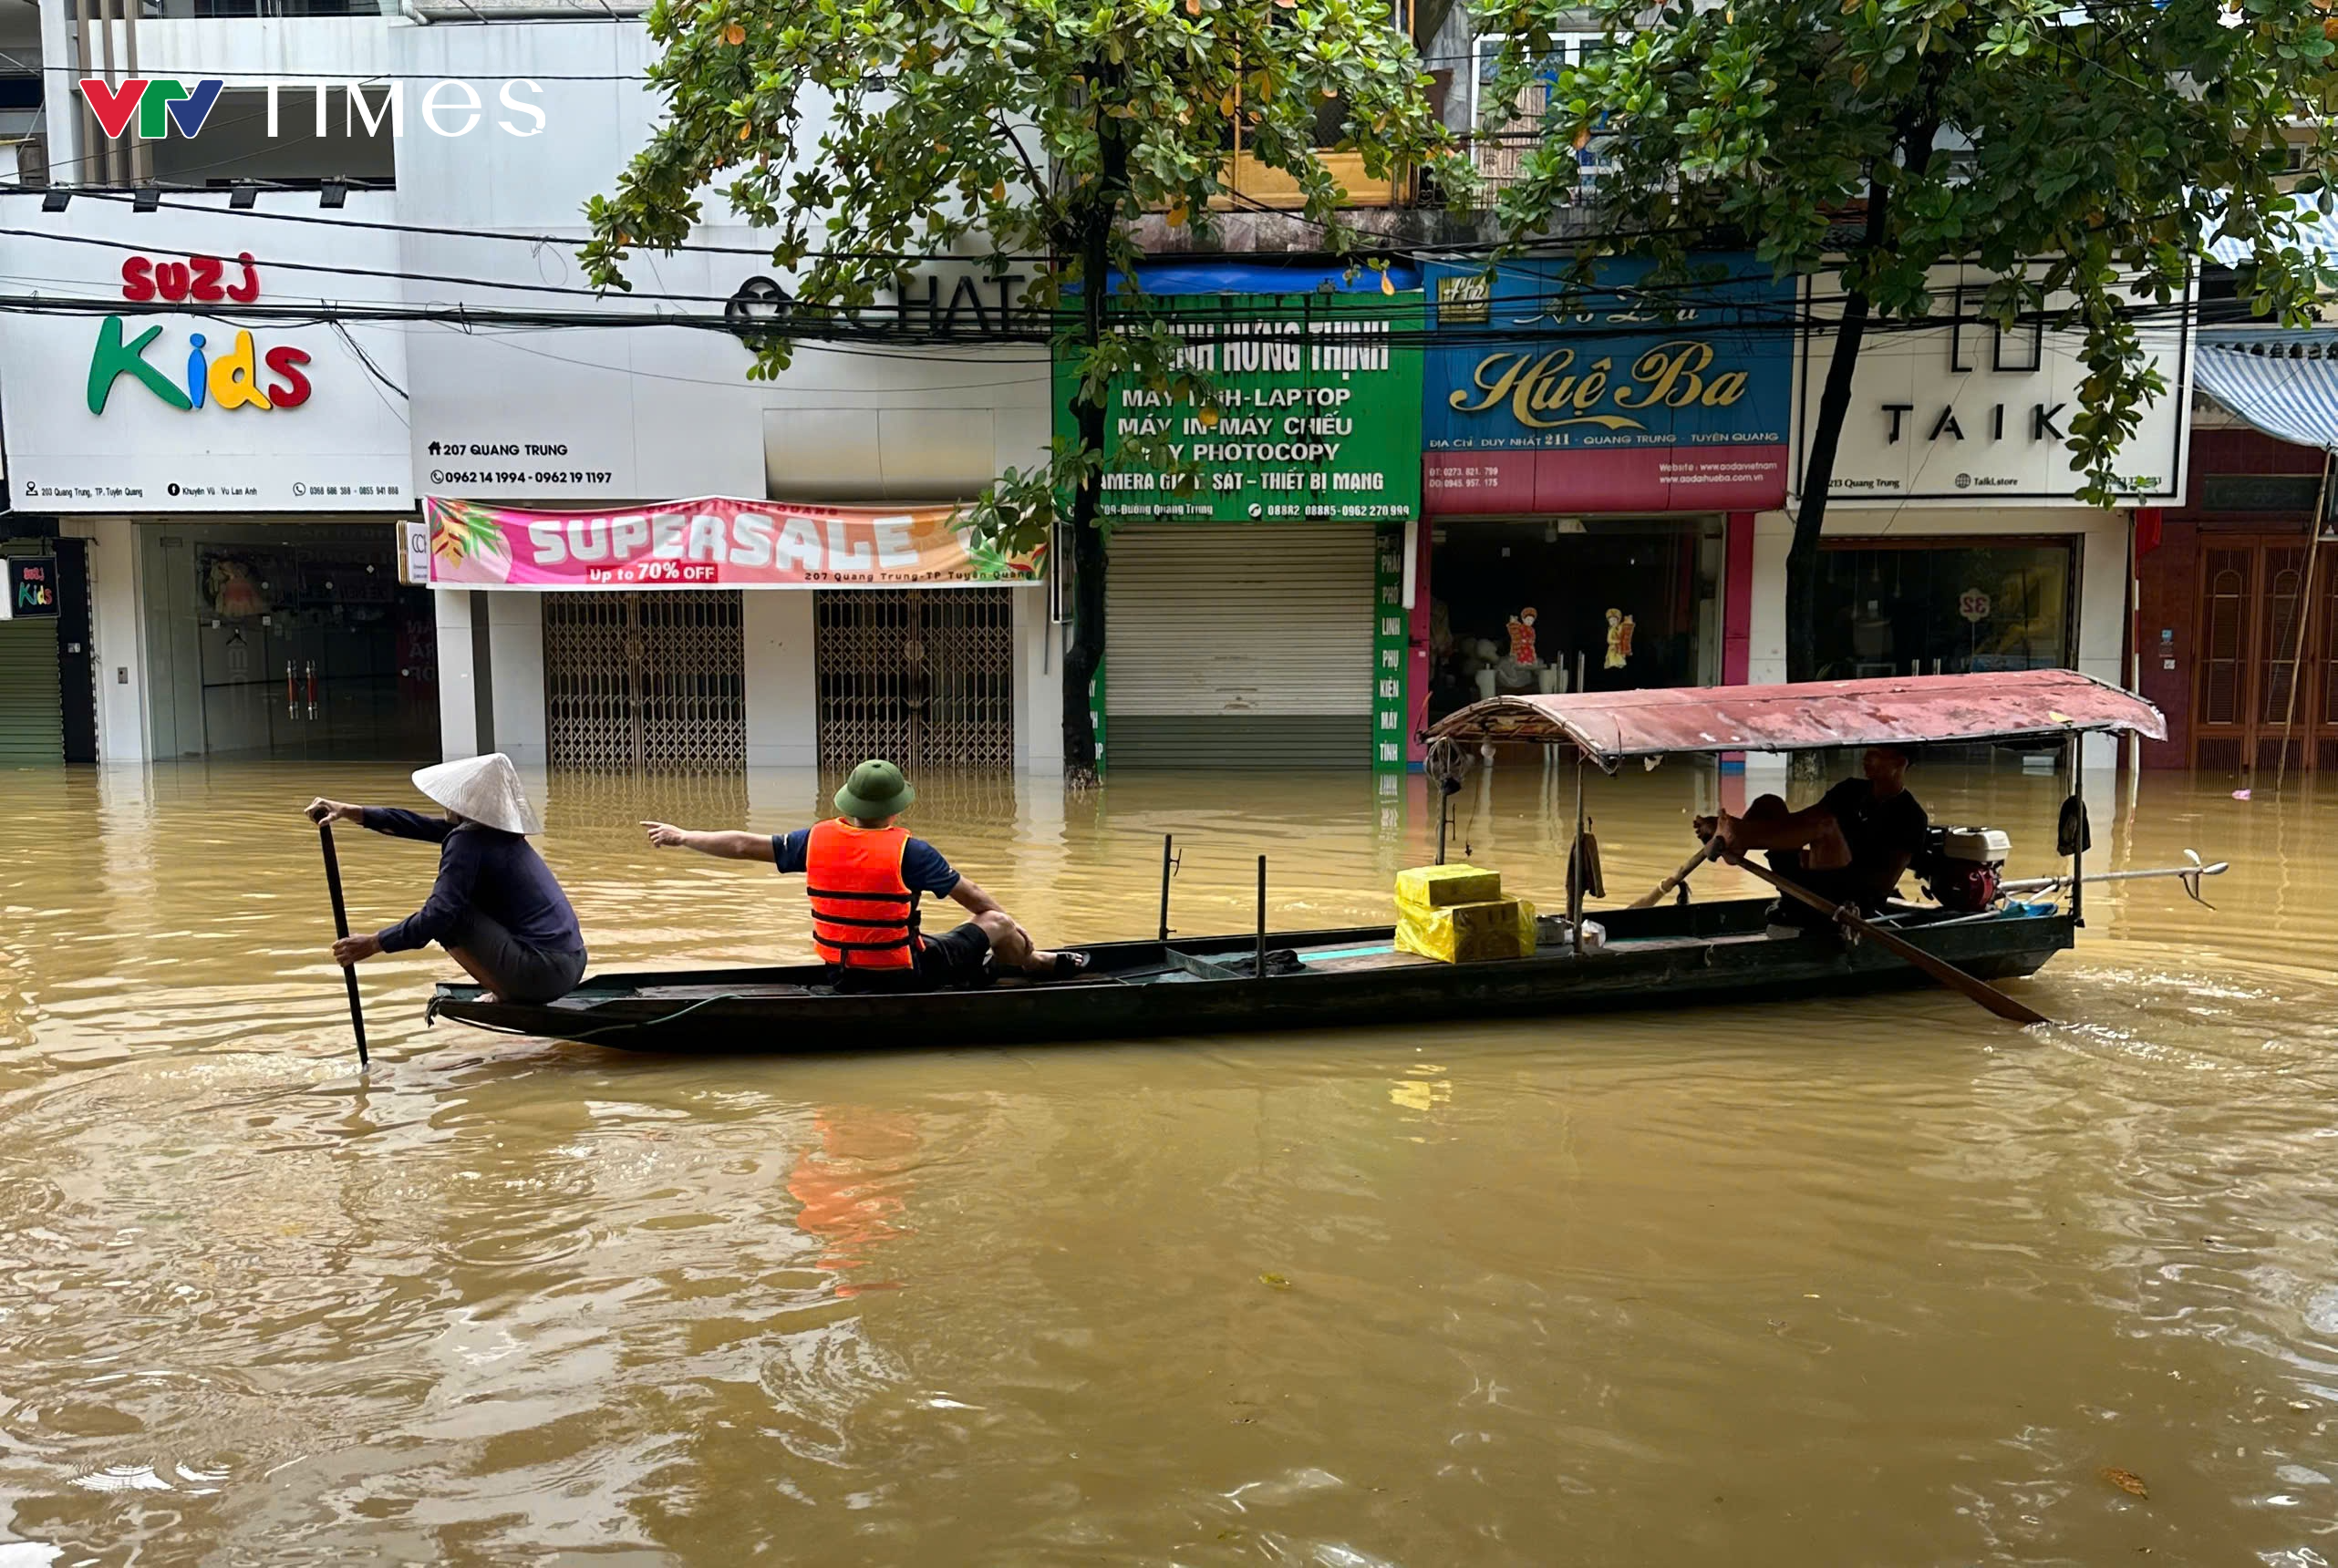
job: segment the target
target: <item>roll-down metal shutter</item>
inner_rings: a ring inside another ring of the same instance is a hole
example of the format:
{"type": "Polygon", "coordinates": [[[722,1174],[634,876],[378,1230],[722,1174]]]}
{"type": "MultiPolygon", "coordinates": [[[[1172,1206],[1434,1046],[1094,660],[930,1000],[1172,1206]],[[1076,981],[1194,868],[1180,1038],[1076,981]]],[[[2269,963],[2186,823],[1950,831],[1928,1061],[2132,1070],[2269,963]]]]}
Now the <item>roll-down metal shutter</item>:
{"type": "Polygon", "coordinates": [[[1137,525],[1113,531],[1107,577],[1106,764],[1111,769],[1370,767],[1371,757],[1374,560],[1374,529],[1351,522],[1333,525],[1137,525]]]}
{"type": "Polygon", "coordinates": [[[57,623],[52,620],[0,621],[0,766],[62,762],[63,752],[57,623]]]}

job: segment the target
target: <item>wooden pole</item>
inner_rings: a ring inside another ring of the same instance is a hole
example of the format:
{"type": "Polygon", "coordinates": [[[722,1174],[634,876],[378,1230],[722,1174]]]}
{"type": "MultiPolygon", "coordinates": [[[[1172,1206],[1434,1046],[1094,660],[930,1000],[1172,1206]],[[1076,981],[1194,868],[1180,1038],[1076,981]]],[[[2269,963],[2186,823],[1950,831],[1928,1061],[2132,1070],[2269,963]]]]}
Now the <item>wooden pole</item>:
{"type": "Polygon", "coordinates": [[[1638,909],[1653,907],[1666,895],[1681,885],[1700,867],[1720,854],[1721,847],[1717,833],[1715,838],[1710,841],[1689,861],[1649,893],[1635,901],[1628,908],[1638,909]]]}
{"type": "Polygon", "coordinates": [[[2285,781],[2286,765],[2291,740],[2298,689],[2304,677],[2303,658],[2308,630],[2313,619],[2313,588],[2322,524],[2328,499],[2333,459],[2327,452],[2313,514],[2309,521],[2306,567],[2298,617],[2298,626],[2281,739],[2282,748],[2277,767],[2276,793],[2280,793],[2285,781]]]}
{"type": "MultiPolygon", "coordinates": [[[[340,874],[330,821],[319,821],[318,829],[336,937],[347,938],[349,930],[340,874]]],[[[353,965],[342,965],[361,1071],[369,1066],[359,991],[353,965]]]]}
{"type": "Polygon", "coordinates": [[[1170,884],[1173,868],[1172,852],[1174,835],[1164,834],[1158,928],[1158,940],[1165,944],[1172,932],[1169,922],[1170,896],[1170,884]]]}
{"type": "Polygon", "coordinates": [[[2083,737],[2073,734],[2068,742],[2068,753],[2070,759],[2071,799],[2078,802],[2077,820],[2072,856],[2072,917],[2074,923],[2083,924],[2084,878],[2083,873],[2084,849],[2087,830],[2083,795],[2083,737]]]}
{"type": "Polygon", "coordinates": [[[1256,977],[1263,981],[1267,976],[1267,856],[1260,854],[1257,864],[1256,945],[1255,950],[1256,977]]]}
{"type": "Polygon", "coordinates": [[[1579,748],[1576,760],[1575,789],[1574,848],[1568,858],[1567,901],[1572,952],[1579,958],[1583,953],[1582,922],[1584,881],[1588,870],[1580,852],[1584,830],[1584,762],[1579,748]]]}
{"type": "Polygon", "coordinates": [[[1890,932],[1872,924],[1848,905],[1840,905],[1746,859],[1733,862],[1790,897],[1831,916],[1943,985],[1964,995],[2000,1017],[2023,1025],[2049,1022],[2043,1015],[1890,932]]]}

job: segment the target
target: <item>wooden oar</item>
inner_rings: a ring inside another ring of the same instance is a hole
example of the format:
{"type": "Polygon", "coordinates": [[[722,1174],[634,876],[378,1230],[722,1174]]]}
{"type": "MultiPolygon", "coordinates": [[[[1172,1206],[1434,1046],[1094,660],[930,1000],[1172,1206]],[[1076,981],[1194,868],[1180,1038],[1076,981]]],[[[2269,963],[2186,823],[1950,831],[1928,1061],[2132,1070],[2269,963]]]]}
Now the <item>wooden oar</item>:
{"type": "Polygon", "coordinates": [[[1860,916],[1852,906],[1839,905],[1748,860],[1732,862],[1774,886],[1782,893],[1828,915],[1878,944],[1946,986],[1958,991],[2001,1017],[2023,1025],[2045,1023],[2051,1020],[2012,997],[1860,916]]]}
{"type": "Polygon", "coordinates": [[[1717,836],[1708,841],[1699,852],[1652,891],[1627,907],[1636,909],[1652,907],[1686,881],[1694,871],[1720,853],[1720,842],[1717,836]]]}
{"type": "MultiPolygon", "coordinates": [[[[329,820],[318,821],[322,851],[337,939],[350,935],[336,848],[329,820]]],[[[353,965],[343,965],[353,1026],[361,1069],[366,1069],[369,1065],[358,985],[353,965]]]]}

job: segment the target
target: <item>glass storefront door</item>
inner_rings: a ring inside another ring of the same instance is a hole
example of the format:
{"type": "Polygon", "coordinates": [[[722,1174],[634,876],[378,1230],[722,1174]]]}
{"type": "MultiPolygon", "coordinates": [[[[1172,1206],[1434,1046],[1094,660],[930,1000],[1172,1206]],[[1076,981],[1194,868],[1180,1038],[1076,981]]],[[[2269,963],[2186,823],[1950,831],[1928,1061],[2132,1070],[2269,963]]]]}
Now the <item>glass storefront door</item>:
{"type": "Polygon", "coordinates": [[[397,583],[393,527],[384,524],[154,524],[144,528],[150,712],[156,757],[202,755],[364,759],[430,759],[439,752],[435,615],[428,591],[397,583]]]}
{"type": "Polygon", "coordinates": [[[1907,541],[1830,540],[1822,545],[1817,598],[1817,676],[1826,678],[2068,667],[2074,664],[2076,545],[2070,538],[1936,538],[1907,541]]]}
{"type": "Polygon", "coordinates": [[[1555,519],[1440,522],[1431,532],[1432,637],[1435,668],[1427,712],[1431,721],[1484,696],[1538,690],[1613,690],[1711,685],[1719,680],[1719,583],[1723,563],[1722,528],[1719,518],[1555,519]],[[1511,655],[1526,647],[1531,632],[1532,667],[1511,655]]]}

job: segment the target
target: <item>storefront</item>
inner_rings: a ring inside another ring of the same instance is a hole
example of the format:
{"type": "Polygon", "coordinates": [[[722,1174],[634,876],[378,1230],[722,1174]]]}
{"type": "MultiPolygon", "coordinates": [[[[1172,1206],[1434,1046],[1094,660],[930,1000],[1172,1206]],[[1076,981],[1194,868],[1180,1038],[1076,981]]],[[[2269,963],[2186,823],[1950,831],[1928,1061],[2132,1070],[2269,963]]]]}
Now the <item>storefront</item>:
{"type": "Polygon", "coordinates": [[[61,622],[66,594],[54,540],[24,536],[0,539],[0,768],[53,763],[68,760],[65,717],[65,688],[61,675],[61,622]]]}
{"type": "Polygon", "coordinates": [[[2075,618],[2079,541],[2074,534],[2028,536],[1981,535],[1967,539],[1831,538],[1823,541],[1819,561],[1817,672],[1819,678],[1850,678],[1888,675],[1983,672],[2071,667],[2077,650],[2075,618]]]}
{"type": "MultiPolygon", "coordinates": [[[[1817,655],[1822,676],[2070,667],[2125,687],[2136,678],[2129,649],[2135,518],[2181,497],[2189,426],[2188,327],[2179,321],[2142,327],[2143,344],[2168,387],[2125,443],[2118,464],[2128,488],[2116,509],[2082,503],[2066,439],[2086,374],[2078,333],[2045,331],[2041,321],[2007,333],[1976,316],[1985,274],[1950,266],[1935,273],[1940,325],[1868,336],[1854,371],[1849,411],[1833,475],[1819,566],[1817,655]]],[[[1757,678],[1785,678],[1785,565],[1794,525],[1784,513],[1762,518],[1755,550],[1754,664],[1757,678]]],[[[1802,460],[1835,337],[1815,328],[1805,335],[1798,462],[1802,460]]],[[[2089,765],[2110,765],[2110,742],[2089,739],[2089,765]]],[[[1822,325],[1831,307],[1813,307],[1822,325]]]]}
{"type": "Polygon", "coordinates": [[[380,520],[317,518],[285,523],[206,519],[147,520],[135,528],[143,602],[150,756],[429,760],[438,753],[437,625],[429,592],[398,581],[396,525],[380,520]]]}
{"type": "MultiPolygon", "coordinates": [[[[1371,273],[1353,286],[1337,271],[1297,276],[1287,269],[1228,267],[1148,273],[1155,308],[1189,341],[1193,363],[1214,378],[1214,407],[1164,406],[1143,387],[1115,387],[1108,417],[1108,446],[1135,435],[1164,434],[1189,469],[1182,474],[1108,463],[1103,511],[1110,521],[1106,655],[1094,694],[1107,768],[1370,768],[1401,772],[1406,762],[1405,645],[1411,619],[1402,571],[1419,518],[1420,292],[1411,287],[1382,294],[1371,273]],[[1276,293],[1216,292],[1228,283],[1254,289],[1275,283],[1276,293]]],[[[1069,373],[1058,366],[1059,418],[1069,418],[1069,373]]]]}
{"type": "Polygon", "coordinates": [[[2338,769],[2338,500],[2325,479],[2329,443],[2338,443],[2329,366],[2338,361],[2338,334],[2209,328],[2201,333],[2198,379],[2208,397],[2196,407],[2187,497],[2140,531],[2137,569],[2140,690],[2167,716],[2167,738],[2143,746],[2144,766],[2198,769],[2245,783],[2260,771],[2294,775],[2338,769]]]}
{"type": "Polygon", "coordinates": [[[585,769],[725,772],[746,766],[751,749],[816,738],[803,760],[833,769],[880,755],[919,768],[1005,768],[1015,762],[1013,630],[1017,600],[1034,601],[1041,583],[1036,560],[984,553],[952,525],[952,509],[814,508],[755,500],[707,498],[621,510],[528,510],[434,498],[426,506],[431,588],[461,594],[470,612],[514,603],[540,615],[546,761],[585,769]],[[797,654],[811,655],[811,681],[787,655],[791,627],[797,654]]]}
{"type": "MultiPolygon", "coordinates": [[[[1058,654],[1033,564],[988,558],[940,521],[1008,467],[1029,468],[1045,449],[1048,366],[1029,349],[964,349],[936,356],[890,340],[1000,325],[1019,278],[994,280],[972,261],[934,260],[857,315],[861,345],[802,344],[787,373],[752,382],[748,346],[724,334],[575,328],[562,335],[556,375],[527,342],[489,335],[421,335],[413,344],[415,486],[437,502],[432,572],[449,682],[443,743],[450,756],[491,748],[567,769],[717,772],[760,767],[841,769],[875,754],[919,769],[1059,768],[1058,654]],[[484,557],[447,561],[463,530],[476,531],[484,557]],[[562,542],[558,559],[537,560],[538,529],[562,542]],[[509,578],[481,575],[509,560],[509,578]]],[[[666,288],[723,297],[743,334],[789,310],[790,281],[704,250],[660,263],[666,288]]],[[[716,230],[709,242],[747,245],[749,231],[716,230]]]]}
{"type": "Polygon", "coordinates": [[[1493,278],[1457,264],[1432,265],[1434,335],[1424,394],[1424,505],[1432,522],[1427,563],[1426,721],[1496,693],[1706,685],[1733,676],[1730,565],[1744,561],[1752,512],[1781,504],[1785,486],[1791,402],[1791,290],[1743,257],[1714,257],[1715,278],[1686,290],[1642,290],[1643,263],[1607,263],[1588,287],[1570,284],[1566,260],[1504,263],[1493,278]]]}
{"type": "Polygon", "coordinates": [[[154,215],[93,200],[56,214],[16,204],[17,232],[0,239],[0,262],[83,308],[0,317],[0,371],[10,492],[20,511],[53,516],[75,562],[86,562],[89,624],[59,655],[95,662],[96,737],[85,751],[109,761],[217,756],[430,759],[438,755],[434,615],[426,593],[397,584],[396,520],[413,510],[407,426],[390,389],[404,380],[404,335],[389,326],[237,318],[238,306],[316,304],[313,268],[334,267],[337,303],[395,289],[396,236],[326,223],[273,239],[264,263],[250,258],[250,225],[237,214],[184,207],[154,215]],[[216,305],[218,316],[172,307],[216,305]]]}

